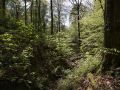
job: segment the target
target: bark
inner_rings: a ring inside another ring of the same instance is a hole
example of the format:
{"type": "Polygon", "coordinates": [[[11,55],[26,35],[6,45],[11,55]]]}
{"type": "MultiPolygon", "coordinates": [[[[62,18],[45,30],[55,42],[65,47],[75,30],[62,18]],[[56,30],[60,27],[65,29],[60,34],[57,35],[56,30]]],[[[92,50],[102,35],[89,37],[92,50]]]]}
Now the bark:
{"type": "Polygon", "coordinates": [[[53,2],[54,1],[50,0],[50,4],[51,12],[51,35],[55,33],[54,32],[53,25],[54,25],[53,20],[53,2]]]}
{"type": "Polygon", "coordinates": [[[0,11],[1,17],[4,17],[5,15],[6,8],[5,4],[6,0],[1,0],[0,3],[0,11]]]}
{"type": "Polygon", "coordinates": [[[38,3],[38,28],[40,31],[41,27],[41,0],[39,0],[38,3]]]}
{"type": "Polygon", "coordinates": [[[78,17],[77,16],[78,26],[78,47],[80,47],[80,5],[78,4],[77,11],[77,15],[78,17]]]}
{"type": "MultiPolygon", "coordinates": [[[[120,14],[119,10],[120,6],[120,0],[106,0],[105,3],[105,29],[104,40],[104,44],[105,48],[110,49],[118,49],[116,50],[120,51],[120,14]]],[[[120,54],[118,53],[113,54],[111,53],[106,53],[104,57],[103,70],[104,71],[110,70],[111,68],[115,68],[120,66],[120,54]]]]}
{"type": "Polygon", "coordinates": [[[15,6],[16,12],[16,17],[15,15],[17,21],[18,20],[20,19],[20,10],[19,12],[20,8],[20,3],[16,4],[16,8],[15,6]]]}
{"type": "Polygon", "coordinates": [[[25,4],[25,25],[27,25],[27,2],[28,1],[24,0],[25,4]]]}
{"type": "Polygon", "coordinates": [[[77,7],[77,23],[78,35],[78,48],[79,50],[78,51],[80,52],[81,41],[80,34],[80,9],[82,4],[82,0],[78,0],[77,7]]]}
{"type": "Polygon", "coordinates": [[[35,5],[36,3],[35,12],[35,27],[37,31],[38,29],[38,0],[34,1],[36,2],[35,5]]]}
{"type": "Polygon", "coordinates": [[[30,14],[31,22],[33,22],[33,0],[31,0],[31,5],[30,14]]]}
{"type": "Polygon", "coordinates": [[[61,30],[61,8],[60,1],[57,1],[58,5],[57,9],[58,7],[58,32],[62,31],[61,30]]]}
{"type": "Polygon", "coordinates": [[[19,14],[18,9],[18,5],[16,5],[16,20],[19,19],[19,14]]]}

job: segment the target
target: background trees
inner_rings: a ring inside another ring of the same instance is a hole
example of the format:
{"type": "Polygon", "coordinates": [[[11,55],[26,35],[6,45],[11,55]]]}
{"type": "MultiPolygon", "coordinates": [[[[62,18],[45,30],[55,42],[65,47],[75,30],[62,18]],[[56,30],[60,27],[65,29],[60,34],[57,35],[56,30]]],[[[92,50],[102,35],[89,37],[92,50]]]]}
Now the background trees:
{"type": "Polygon", "coordinates": [[[86,0],[1,0],[0,3],[0,38],[0,88],[3,90],[9,89],[16,90],[22,89],[23,90],[69,90],[79,90],[77,89],[86,90],[90,89],[99,90],[110,89],[116,90],[120,89],[118,76],[120,75],[119,70],[119,54],[120,45],[119,40],[119,14],[118,9],[120,2],[116,0],[106,0],[106,8],[104,9],[104,0],[94,0],[94,3],[90,1],[86,0]],[[101,75],[101,71],[106,70],[107,75],[101,75]],[[105,19],[104,17],[104,10],[105,12],[105,19]],[[105,31],[104,28],[104,24],[105,26],[105,31]]]}

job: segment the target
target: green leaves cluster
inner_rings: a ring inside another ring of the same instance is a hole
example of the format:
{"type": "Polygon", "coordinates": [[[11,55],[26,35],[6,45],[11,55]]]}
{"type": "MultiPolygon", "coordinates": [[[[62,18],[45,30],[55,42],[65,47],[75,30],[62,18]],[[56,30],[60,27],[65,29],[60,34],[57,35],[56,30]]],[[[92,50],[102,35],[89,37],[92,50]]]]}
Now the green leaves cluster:
{"type": "Polygon", "coordinates": [[[25,26],[22,21],[20,22],[16,22],[16,24],[17,28],[13,30],[12,29],[0,35],[0,42],[1,40],[0,44],[2,48],[1,49],[1,55],[0,60],[2,68],[3,67],[8,67],[15,64],[25,64],[29,62],[29,57],[33,56],[32,55],[32,44],[35,39],[36,35],[35,37],[35,33],[32,27],[33,26],[25,26]]]}

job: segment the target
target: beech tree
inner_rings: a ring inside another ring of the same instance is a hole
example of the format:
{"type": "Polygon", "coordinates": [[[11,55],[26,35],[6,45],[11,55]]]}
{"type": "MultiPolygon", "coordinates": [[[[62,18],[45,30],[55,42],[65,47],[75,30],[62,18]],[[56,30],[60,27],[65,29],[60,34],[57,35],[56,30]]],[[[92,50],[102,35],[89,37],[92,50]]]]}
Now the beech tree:
{"type": "Polygon", "coordinates": [[[82,1],[84,0],[68,0],[72,3],[70,4],[76,5],[77,17],[77,24],[78,36],[78,46],[79,48],[81,44],[80,35],[80,9],[82,5],[82,1]]]}
{"type": "Polygon", "coordinates": [[[105,25],[104,40],[104,45],[107,50],[108,48],[108,52],[109,51],[113,50],[112,51],[111,53],[106,53],[104,57],[105,57],[104,60],[105,60],[103,65],[103,69],[106,71],[107,70],[111,70],[109,69],[115,68],[120,66],[120,53],[119,55],[120,47],[120,14],[119,10],[120,6],[120,0],[105,0],[105,25]]]}

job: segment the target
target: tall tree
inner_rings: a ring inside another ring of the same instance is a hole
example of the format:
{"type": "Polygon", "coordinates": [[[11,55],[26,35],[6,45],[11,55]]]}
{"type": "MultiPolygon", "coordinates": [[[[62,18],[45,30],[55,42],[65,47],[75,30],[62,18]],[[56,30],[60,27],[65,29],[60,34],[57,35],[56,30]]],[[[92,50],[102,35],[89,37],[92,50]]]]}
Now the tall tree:
{"type": "Polygon", "coordinates": [[[54,22],[53,17],[53,0],[50,0],[50,4],[51,14],[51,34],[55,33],[54,32],[54,28],[53,27],[54,23],[53,20],[54,22]]]}
{"type": "MultiPolygon", "coordinates": [[[[120,6],[120,0],[105,0],[105,27],[104,42],[105,48],[109,49],[107,50],[111,50],[111,49],[115,51],[120,51],[120,14],[119,10],[120,6]]],[[[104,61],[105,59],[103,66],[103,70],[110,70],[111,68],[115,68],[120,66],[120,53],[117,53],[112,51],[112,53],[107,53],[106,52],[105,57],[104,61]]]]}
{"type": "Polygon", "coordinates": [[[27,23],[27,0],[24,0],[25,6],[25,26],[27,23]]]}
{"type": "Polygon", "coordinates": [[[6,0],[0,0],[0,14],[3,18],[5,15],[6,5],[5,7],[6,0]]]}
{"type": "Polygon", "coordinates": [[[15,1],[16,11],[16,15],[15,15],[17,20],[19,20],[20,16],[20,1],[18,0],[15,1]]]}
{"type": "Polygon", "coordinates": [[[30,14],[31,24],[33,21],[33,7],[34,3],[33,5],[33,0],[31,0],[30,12],[30,14]]]}
{"type": "Polygon", "coordinates": [[[40,31],[41,25],[41,0],[38,0],[38,28],[40,31]]]}
{"type": "Polygon", "coordinates": [[[57,7],[58,19],[58,32],[62,31],[61,30],[61,3],[62,1],[61,0],[57,0],[57,7]]]}
{"type": "Polygon", "coordinates": [[[78,36],[78,46],[79,48],[81,44],[80,35],[80,9],[82,5],[82,1],[84,0],[68,0],[74,5],[76,5],[77,9],[76,7],[77,15],[77,24],[78,36]]]}

